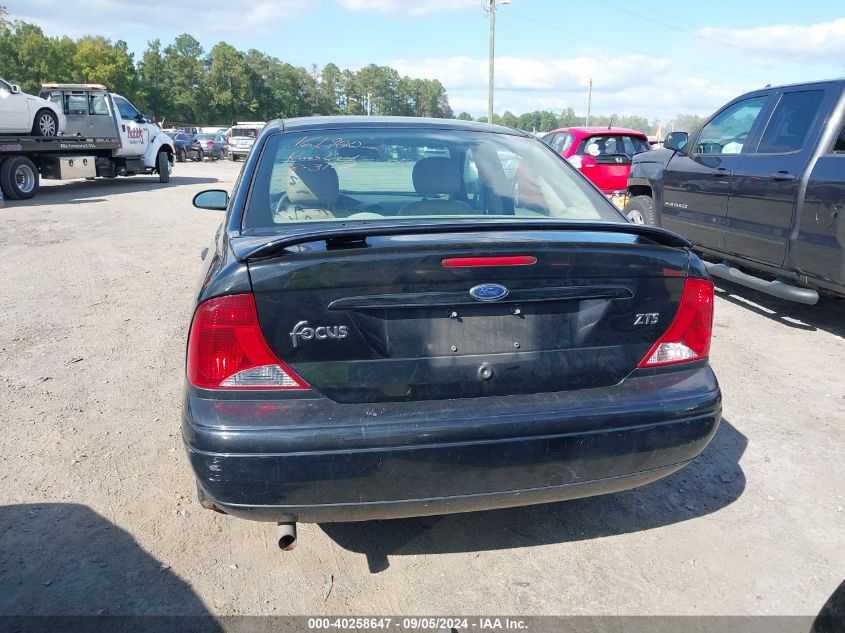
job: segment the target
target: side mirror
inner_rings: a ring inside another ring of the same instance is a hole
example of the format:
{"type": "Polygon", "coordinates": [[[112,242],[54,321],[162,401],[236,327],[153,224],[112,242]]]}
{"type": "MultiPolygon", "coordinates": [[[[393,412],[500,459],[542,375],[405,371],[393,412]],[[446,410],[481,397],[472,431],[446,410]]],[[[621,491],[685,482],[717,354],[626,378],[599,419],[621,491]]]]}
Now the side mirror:
{"type": "Polygon", "coordinates": [[[683,151],[688,141],[688,133],[684,132],[672,132],[667,135],[663,143],[663,147],[677,151],[683,151]]]}
{"type": "Polygon", "coordinates": [[[16,84],[12,84],[11,87],[11,93],[14,94],[20,94],[21,90],[20,86],[16,84]]]}
{"type": "Polygon", "coordinates": [[[198,208],[213,210],[226,210],[229,198],[227,192],[223,190],[215,190],[203,191],[195,195],[193,199],[193,205],[198,208]]]}

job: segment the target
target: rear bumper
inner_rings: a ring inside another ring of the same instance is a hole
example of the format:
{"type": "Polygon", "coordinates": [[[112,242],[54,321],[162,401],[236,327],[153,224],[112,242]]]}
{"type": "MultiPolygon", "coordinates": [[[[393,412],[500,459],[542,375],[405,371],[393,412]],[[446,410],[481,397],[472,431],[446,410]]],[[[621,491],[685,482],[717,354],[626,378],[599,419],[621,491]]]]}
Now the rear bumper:
{"type": "Polygon", "coordinates": [[[228,514],[261,521],[347,521],[472,511],[562,500],[624,490],[658,479],[684,466],[705,447],[717,428],[722,407],[717,380],[707,365],[681,372],[633,375],[615,387],[548,394],[427,402],[368,404],[338,404],[326,399],[210,399],[208,393],[186,391],[182,431],[194,471],[206,496],[228,514]]]}

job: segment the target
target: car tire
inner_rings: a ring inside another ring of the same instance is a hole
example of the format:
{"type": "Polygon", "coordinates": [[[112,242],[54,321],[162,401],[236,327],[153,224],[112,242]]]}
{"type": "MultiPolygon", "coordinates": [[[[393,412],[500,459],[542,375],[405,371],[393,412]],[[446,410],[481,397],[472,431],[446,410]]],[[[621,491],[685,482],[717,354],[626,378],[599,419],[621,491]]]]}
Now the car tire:
{"type": "Polygon", "coordinates": [[[59,123],[57,115],[52,111],[48,109],[42,109],[37,112],[33,122],[32,135],[40,137],[52,137],[59,135],[59,123]]]}
{"type": "Polygon", "coordinates": [[[230,161],[233,162],[237,162],[237,158],[235,154],[230,154],[230,161]]]}
{"type": "Polygon", "coordinates": [[[196,161],[197,162],[203,162],[204,158],[204,154],[203,150],[199,150],[197,154],[196,161]]]}
{"type": "Polygon", "coordinates": [[[40,188],[40,179],[37,167],[29,158],[22,156],[14,156],[6,159],[0,166],[0,185],[6,197],[15,200],[23,200],[33,198],[40,188]]]}
{"type": "Polygon", "coordinates": [[[636,224],[643,224],[653,226],[657,226],[657,219],[652,197],[645,195],[639,195],[633,197],[624,208],[624,212],[630,221],[636,224]]]}
{"type": "Polygon", "coordinates": [[[159,176],[159,183],[169,183],[170,179],[170,164],[167,152],[162,151],[157,154],[157,165],[159,176]]]}
{"type": "Polygon", "coordinates": [[[181,148],[177,150],[177,162],[181,162],[182,163],[186,162],[187,158],[186,152],[184,148],[181,148]]]}

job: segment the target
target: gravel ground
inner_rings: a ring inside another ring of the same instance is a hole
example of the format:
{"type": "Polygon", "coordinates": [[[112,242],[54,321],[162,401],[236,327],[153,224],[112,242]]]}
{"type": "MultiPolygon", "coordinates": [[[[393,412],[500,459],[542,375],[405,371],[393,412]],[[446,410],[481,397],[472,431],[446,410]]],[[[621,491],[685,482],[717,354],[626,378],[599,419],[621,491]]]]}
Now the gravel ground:
{"type": "Polygon", "coordinates": [[[0,219],[0,614],[517,614],[816,614],[845,576],[845,300],[825,300],[814,308],[798,307],[739,288],[719,286],[712,360],[724,391],[724,420],[712,443],[695,463],[668,478],[635,491],[559,504],[455,516],[361,524],[301,525],[298,549],[283,554],[275,547],[273,526],[237,520],[200,508],[178,430],[185,336],[203,248],[209,244],[222,214],[192,208],[191,197],[205,187],[232,187],[240,163],[180,164],[169,186],[150,178],[47,184],[32,202],[10,202],[0,219]]]}

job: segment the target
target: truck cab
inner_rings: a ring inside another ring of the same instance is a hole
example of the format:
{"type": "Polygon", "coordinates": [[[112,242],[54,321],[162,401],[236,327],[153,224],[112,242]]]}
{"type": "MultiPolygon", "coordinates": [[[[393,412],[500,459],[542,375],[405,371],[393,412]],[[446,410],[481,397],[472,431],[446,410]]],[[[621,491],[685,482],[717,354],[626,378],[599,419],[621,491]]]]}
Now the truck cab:
{"type": "Polygon", "coordinates": [[[173,161],[172,140],[155,124],[142,115],[129,100],[122,96],[108,91],[103,84],[43,84],[41,96],[55,104],[63,111],[67,119],[66,134],[92,138],[119,138],[119,148],[113,151],[113,156],[124,158],[126,174],[144,172],[156,167],[156,158],[162,148],[168,155],[169,161],[173,161]]]}
{"type": "Polygon", "coordinates": [[[777,296],[806,303],[818,301],[817,289],[845,296],[845,224],[841,219],[845,206],[845,80],[767,88],[749,93],[729,102],[694,132],[669,134],[662,149],[635,156],[628,181],[629,202],[624,209],[632,221],[664,226],[688,238],[705,256],[721,264],[713,264],[710,272],[777,296]]]}

